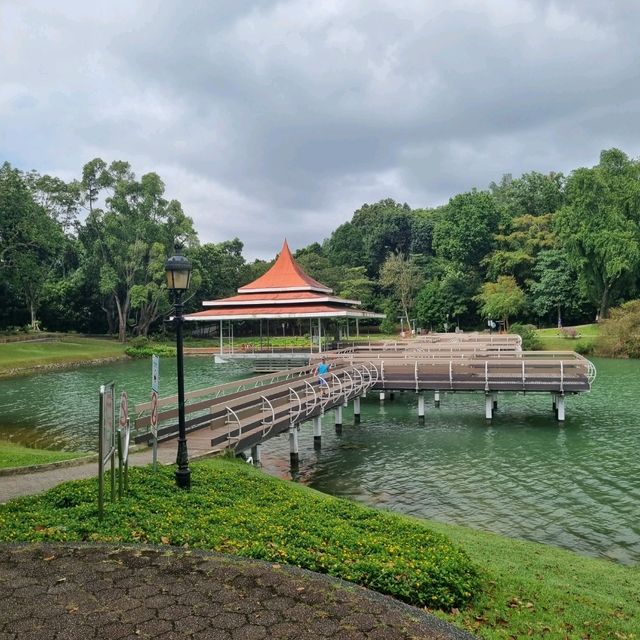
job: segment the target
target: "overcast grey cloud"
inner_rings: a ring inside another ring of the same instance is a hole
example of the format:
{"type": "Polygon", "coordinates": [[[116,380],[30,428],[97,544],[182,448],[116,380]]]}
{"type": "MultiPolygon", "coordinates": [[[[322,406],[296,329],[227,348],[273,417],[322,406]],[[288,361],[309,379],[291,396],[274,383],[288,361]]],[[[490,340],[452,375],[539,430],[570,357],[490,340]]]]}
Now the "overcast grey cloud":
{"type": "Polygon", "coordinates": [[[567,170],[596,163],[600,149],[618,146],[634,157],[640,156],[640,38],[640,5],[635,0],[555,2],[541,0],[431,1],[427,0],[229,1],[72,1],[0,0],[0,160],[68,178],[78,175],[84,163],[94,157],[129,160],[138,174],[156,170],[166,182],[168,196],[177,198],[194,219],[202,241],[219,241],[237,236],[244,240],[248,256],[272,257],[285,234],[294,248],[325,237],[360,205],[389,196],[415,207],[439,205],[456,193],[475,187],[483,188],[506,172],[567,170]]]}

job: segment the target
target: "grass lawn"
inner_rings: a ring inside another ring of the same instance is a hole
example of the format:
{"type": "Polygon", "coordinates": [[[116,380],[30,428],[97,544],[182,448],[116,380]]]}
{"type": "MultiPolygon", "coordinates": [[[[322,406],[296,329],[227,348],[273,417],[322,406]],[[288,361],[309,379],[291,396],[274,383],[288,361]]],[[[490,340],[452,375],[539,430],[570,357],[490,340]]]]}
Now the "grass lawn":
{"type": "Polygon", "coordinates": [[[302,486],[272,478],[240,462],[217,459],[193,463],[193,489],[186,493],[174,488],[173,470],[167,466],[154,475],[147,469],[132,469],[131,495],[117,505],[108,504],[103,524],[97,522],[97,490],[95,481],[70,482],[39,496],[24,498],[0,507],[0,540],[80,540],[142,542],[199,547],[306,567],[367,585],[410,602],[448,607],[436,614],[487,639],[536,638],[638,639],[640,612],[640,570],[538,544],[514,540],[465,528],[393,515],[329,497],[302,486]],[[476,595],[470,603],[464,603],[468,592],[476,595]]]}
{"type": "Polygon", "coordinates": [[[5,441],[0,440],[0,468],[21,467],[55,462],[72,459],[85,455],[79,453],[55,451],[28,448],[5,441]]]}
{"type": "Polygon", "coordinates": [[[573,327],[577,332],[577,338],[567,338],[561,334],[560,330],[555,327],[551,328],[539,329],[535,332],[540,340],[540,348],[544,350],[559,351],[574,351],[578,343],[585,345],[594,346],[599,334],[600,325],[595,324],[580,325],[573,327]]]}
{"type": "Polygon", "coordinates": [[[59,341],[49,342],[16,342],[0,344],[0,377],[16,370],[23,370],[45,365],[62,364],[96,360],[107,358],[124,356],[125,345],[113,340],[85,338],[72,336],[61,336],[59,341]]]}

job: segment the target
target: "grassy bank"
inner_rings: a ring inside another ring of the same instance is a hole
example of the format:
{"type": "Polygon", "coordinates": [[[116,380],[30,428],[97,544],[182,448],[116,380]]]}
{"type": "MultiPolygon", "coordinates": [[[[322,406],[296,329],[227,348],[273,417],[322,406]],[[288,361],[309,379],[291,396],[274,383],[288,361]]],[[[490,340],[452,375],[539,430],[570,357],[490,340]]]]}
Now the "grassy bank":
{"type": "Polygon", "coordinates": [[[576,332],[576,337],[568,337],[555,327],[537,330],[536,334],[539,339],[540,345],[540,349],[551,351],[572,351],[576,350],[580,351],[581,348],[594,349],[596,341],[599,335],[599,327],[596,323],[572,327],[576,332]]]}
{"type": "Polygon", "coordinates": [[[38,449],[33,449],[0,440],[0,468],[22,467],[36,465],[47,464],[76,458],[86,454],[68,452],[54,451],[38,449]]]}
{"type": "Polygon", "coordinates": [[[149,470],[132,470],[132,495],[117,505],[108,505],[104,523],[97,523],[96,486],[93,480],[65,484],[41,496],[22,499],[0,507],[0,540],[86,540],[142,542],[199,547],[302,566],[342,577],[409,601],[448,606],[459,600],[458,606],[438,615],[485,638],[610,638],[636,640],[640,613],[640,570],[532,543],[514,540],[465,528],[391,515],[325,496],[307,488],[270,477],[244,464],[223,460],[210,460],[193,464],[193,490],[186,494],[174,488],[172,470],[167,468],[152,476],[149,470]],[[475,599],[465,605],[466,593],[474,593],[475,599]],[[464,551],[435,534],[446,535],[464,551]],[[480,585],[476,578],[472,566],[479,568],[480,585]]]}
{"type": "Polygon", "coordinates": [[[23,372],[51,366],[63,366],[75,363],[88,362],[114,358],[125,357],[124,352],[125,346],[113,340],[85,338],[70,336],[62,336],[57,340],[43,342],[19,342],[0,344],[0,376],[23,372]]]}

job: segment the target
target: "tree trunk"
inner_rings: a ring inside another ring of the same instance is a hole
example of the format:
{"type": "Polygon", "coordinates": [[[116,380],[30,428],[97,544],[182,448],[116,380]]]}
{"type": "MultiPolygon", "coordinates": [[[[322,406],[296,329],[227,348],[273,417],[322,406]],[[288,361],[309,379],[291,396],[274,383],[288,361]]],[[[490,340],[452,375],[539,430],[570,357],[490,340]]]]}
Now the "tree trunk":
{"type": "Polygon", "coordinates": [[[38,328],[36,316],[36,310],[35,305],[33,301],[31,301],[30,304],[31,326],[32,330],[34,331],[38,331],[38,328]]]}
{"type": "Polygon", "coordinates": [[[121,343],[126,343],[126,327],[128,312],[128,299],[126,299],[122,305],[117,295],[114,295],[114,299],[116,304],[118,316],[118,338],[121,343]]]}
{"type": "Polygon", "coordinates": [[[561,306],[560,303],[558,303],[557,308],[557,327],[560,328],[562,327],[561,306]]]}
{"type": "Polygon", "coordinates": [[[609,300],[610,288],[610,284],[607,282],[604,283],[604,288],[600,304],[599,314],[599,319],[602,320],[608,316],[609,300]]]}

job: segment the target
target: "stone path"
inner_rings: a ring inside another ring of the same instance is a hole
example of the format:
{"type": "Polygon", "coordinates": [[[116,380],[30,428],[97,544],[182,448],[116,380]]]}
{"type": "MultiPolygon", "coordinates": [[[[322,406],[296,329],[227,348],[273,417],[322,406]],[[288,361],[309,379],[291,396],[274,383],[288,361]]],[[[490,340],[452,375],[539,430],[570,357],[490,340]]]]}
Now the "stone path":
{"type": "Polygon", "coordinates": [[[0,545],[0,640],[73,640],[106,639],[209,640],[316,639],[331,638],[335,640],[468,640],[474,637],[414,608],[404,605],[392,599],[334,579],[294,568],[210,553],[171,548],[54,544],[0,545]]]}
{"type": "MultiPolygon", "coordinates": [[[[32,473],[18,473],[11,475],[0,475],[0,504],[21,496],[36,494],[51,488],[63,482],[79,479],[83,479],[98,476],[98,462],[94,461],[70,466],[62,466],[45,470],[39,470],[32,473]]],[[[129,455],[129,466],[144,466],[152,462],[152,452],[150,448],[129,455]]],[[[162,464],[175,464],[176,450],[158,449],[158,461],[162,464]]]]}

